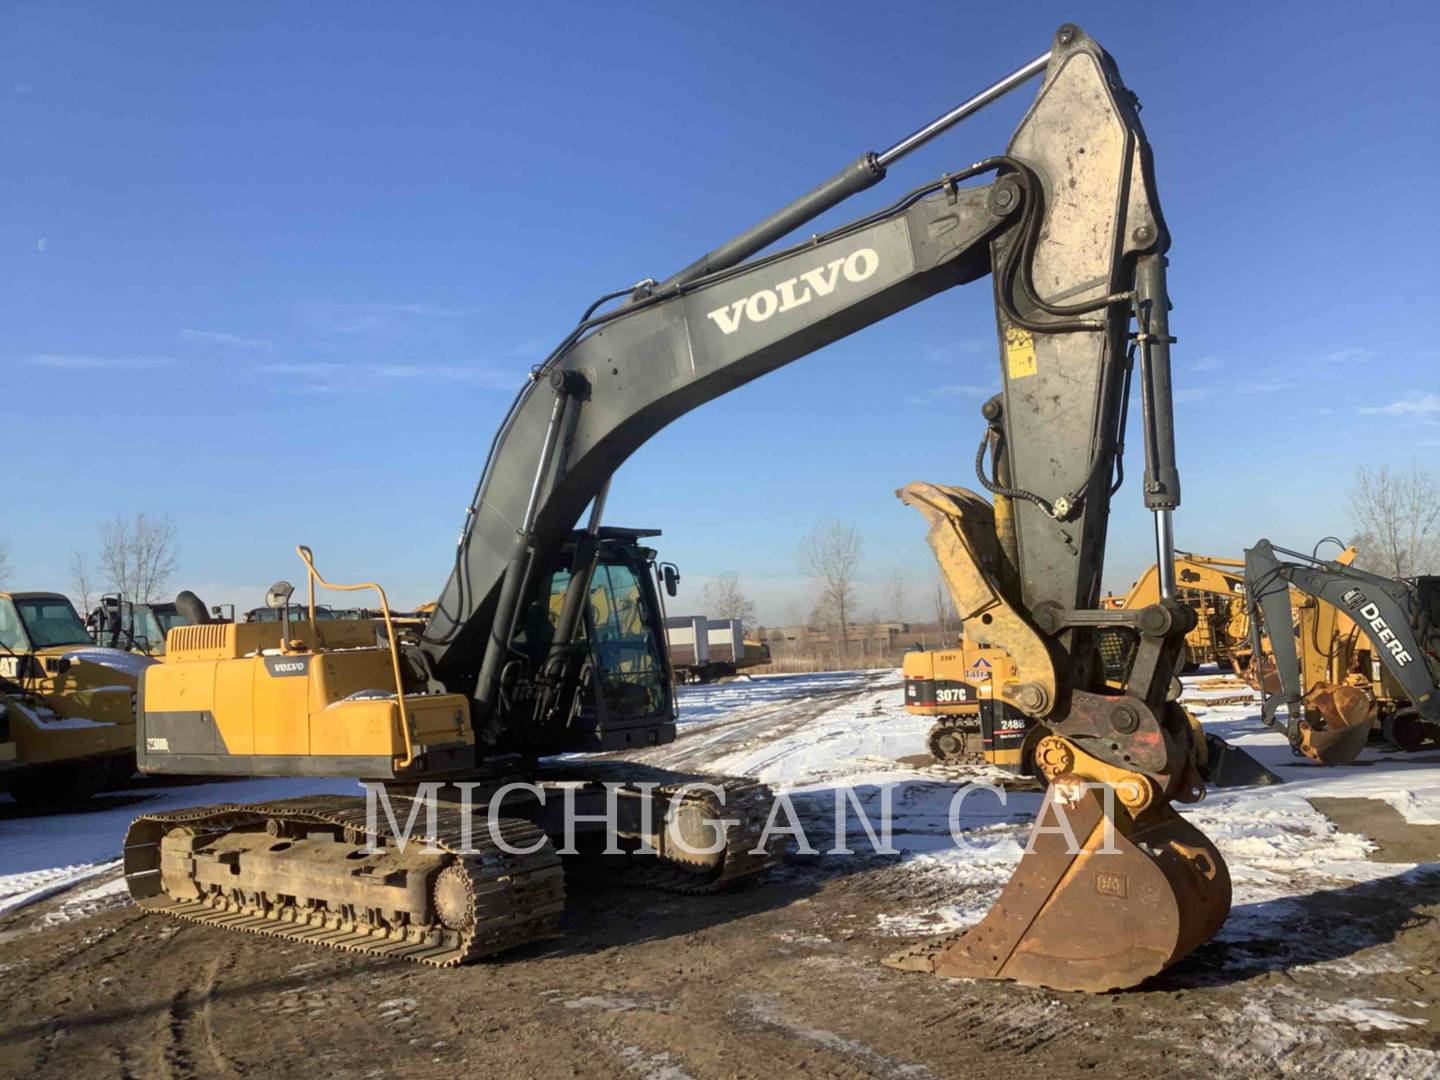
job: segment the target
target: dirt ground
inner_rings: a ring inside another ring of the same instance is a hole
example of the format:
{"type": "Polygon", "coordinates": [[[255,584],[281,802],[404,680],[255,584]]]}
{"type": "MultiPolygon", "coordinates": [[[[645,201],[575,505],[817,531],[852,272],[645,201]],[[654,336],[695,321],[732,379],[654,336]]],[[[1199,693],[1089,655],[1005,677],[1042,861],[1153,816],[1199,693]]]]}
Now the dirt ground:
{"type": "Polygon", "coordinates": [[[890,858],[792,858],[758,884],[731,894],[695,898],[574,885],[560,937],[491,963],[443,971],[170,922],[118,903],[85,917],[55,920],[64,897],[34,905],[1,922],[0,1074],[31,1077],[452,1077],[463,1071],[505,1076],[770,1077],[806,1072],[824,1076],[1252,1076],[1257,1075],[1440,1076],[1440,827],[1410,826],[1387,805],[1367,799],[1336,799],[1318,808],[1342,828],[1372,836],[1376,859],[1423,865],[1375,881],[1283,901],[1290,933],[1260,947],[1211,944],[1137,991],[1094,996],[944,980],[883,969],[878,960],[904,942],[876,930],[879,914],[936,898],[913,895],[919,880],[890,858]],[[1367,1018],[1378,1001],[1424,1021],[1393,1025],[1367,1018]]]}

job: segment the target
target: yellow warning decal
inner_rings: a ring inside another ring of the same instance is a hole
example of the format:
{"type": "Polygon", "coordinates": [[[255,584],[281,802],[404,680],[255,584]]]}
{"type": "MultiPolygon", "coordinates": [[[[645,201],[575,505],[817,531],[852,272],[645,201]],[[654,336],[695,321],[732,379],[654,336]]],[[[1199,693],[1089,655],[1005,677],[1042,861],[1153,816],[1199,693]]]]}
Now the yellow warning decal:
{"type": "Polygon", "coordinates": [[[1037,371],[1037,358],[1032,334],[1023,328],[1007,327],[1005,331],[1005,349],[1008,377],[1014,379],[1035,375],[1037,371]]]}

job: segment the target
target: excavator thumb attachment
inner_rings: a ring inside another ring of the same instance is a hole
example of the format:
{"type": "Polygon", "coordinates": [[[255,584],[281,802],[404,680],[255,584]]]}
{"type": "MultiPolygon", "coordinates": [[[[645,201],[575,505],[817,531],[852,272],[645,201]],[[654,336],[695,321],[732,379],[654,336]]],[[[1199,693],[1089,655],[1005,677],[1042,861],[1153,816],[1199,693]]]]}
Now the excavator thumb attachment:
{"type": "Polygon", "coordinates": [[[949,977],[1003,979],[1059,990],[1103,992],[1133,987],[1213,937],[1229,913],[1231,891],[1228,871],[1214,844],[1164,802],[1132,819],[1116,800],[1108,829],[1104,792],[1072,775],[1052,782],[1025,855],[988,915],[970,930],[916,946],[885,959],[887,966],[949,977]]]}
{"type": "Polygon", "coordinates": [[[1000,579],[1005,561],[997,536],[996,513],[990,503],[969,489],[925,482],[913,482],[895,492],[900,501],[918,510],[928,522],[927,541],[937,560],[968,639],[1004,649],[1014,663],[1019,681],[998,686],[995,690],[1002,701],[1029,715],[1038,716],[1057,698],[1057,670],[1044,639],[1008,597],[1000,579]]]}
{"type": "Polygon", "coordinates": [[[1319,725],[1305,718],[1296,724],[1291,734],[1292,744],[1305,756],[1322,765],[1330,766],[1347,765],[1354,762],[1366,745],[1373,725],[1376,702],[1363,690],[1353,686],[1326,682],[1313,687],[1302,699],[1307,716],[1319,716],[1319,725]]]}

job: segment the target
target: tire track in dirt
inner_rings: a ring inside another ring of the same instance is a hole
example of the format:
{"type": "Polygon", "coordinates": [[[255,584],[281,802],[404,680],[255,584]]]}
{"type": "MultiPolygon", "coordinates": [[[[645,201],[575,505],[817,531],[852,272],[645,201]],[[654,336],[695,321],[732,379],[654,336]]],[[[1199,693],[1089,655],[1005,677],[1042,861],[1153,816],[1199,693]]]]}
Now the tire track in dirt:
{"type": "Polygon", "coordinates": [[[871,684],[810,692],[800,701],[783,701],[759,711],[747,711],[740,717],[726,717],[689,730],[682,728],[673,744],[637,753],[625,753],[624,758],[657,767],[676,769],[694,768],[704,770],[706,762],[716,757],[740,752],[761,743],[782,740],[810,723],[817,717],[844,703],[856,700],[877,692],[871,684]]]}
{"type": "Polygon", "coordinates": [[[159,1057],[157,1072],[176,1080],[194,1080],[201,1077],[232,1077],[244,1074],[221,1050],[211,1019],[216,984],[220,974],[234,963],[234,954],[227,952],[216,956],[203,967],[200,977],[174,993],[165,1009],[160,1012],[157,1023],[156,1044],[159,1057]]]}

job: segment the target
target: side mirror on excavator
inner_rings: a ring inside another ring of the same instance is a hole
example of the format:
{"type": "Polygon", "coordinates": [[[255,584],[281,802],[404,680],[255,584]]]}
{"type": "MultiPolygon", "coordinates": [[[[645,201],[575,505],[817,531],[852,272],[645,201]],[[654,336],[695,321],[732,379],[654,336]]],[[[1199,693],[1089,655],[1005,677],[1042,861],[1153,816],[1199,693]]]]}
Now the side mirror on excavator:
{"type": "Polygon", "coordinates": [[[668,596],[673,597],[677,596],[678,586],[681,576],[675,564],[671,563],[661,564],[660,570],[665,590],[668,596]]]}
{"type": "Polygon", "coordinates": [[[281,580],[271,586],[266,595],[266,602],[267,606],[280,612],[281,634],[282,647],[287,646],[290,640],[290,625],[289,602],[295,588],[289,582],[281,580]]]}

